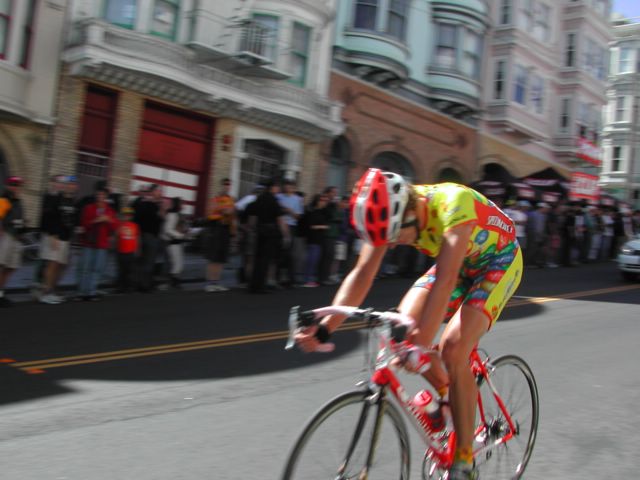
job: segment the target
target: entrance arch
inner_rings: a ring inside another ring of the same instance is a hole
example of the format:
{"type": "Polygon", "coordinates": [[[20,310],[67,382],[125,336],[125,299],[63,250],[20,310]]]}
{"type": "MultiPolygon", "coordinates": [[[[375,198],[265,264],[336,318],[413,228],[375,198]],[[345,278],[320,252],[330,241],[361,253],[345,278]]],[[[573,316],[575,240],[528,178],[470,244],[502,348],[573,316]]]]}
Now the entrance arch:
{"type": "Polygon", "coordinates": [[[403,156],[395,152],[386,151],[380,153],[375,156],[372,162],[372,166],[376,168],[380,168],[381,170],[390,171],[401,175],[410,183],[414,182],[415,176],[415,172],[411,163],[403,156]]]}
{"type": "Polygon", "coordinates": [[[443,168],[440,172],[437,178],[437,182],[450,182],[462,184],[463,180],[462,175],[456,170],[452,168],[443,168]]]}

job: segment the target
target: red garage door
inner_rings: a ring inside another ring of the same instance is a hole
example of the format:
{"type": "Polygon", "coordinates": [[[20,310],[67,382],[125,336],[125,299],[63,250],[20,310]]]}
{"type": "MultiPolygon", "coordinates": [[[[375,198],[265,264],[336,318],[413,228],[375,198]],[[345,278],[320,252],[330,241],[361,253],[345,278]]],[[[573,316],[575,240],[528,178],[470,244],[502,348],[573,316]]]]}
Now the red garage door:
{"type": "Polygon", "coordinates": [[[152,103],[147,103],[144,114],[144,121],[139,145],[138,162],[134,165],[132,191],[137,192],[142,184],[155,183],[162,185],[164,197],[181,197],[185,203],[184,213],[202,215],[206,202],[207,180],[210,167],[210,156],[214,122],[210,118],[152,103]]]}

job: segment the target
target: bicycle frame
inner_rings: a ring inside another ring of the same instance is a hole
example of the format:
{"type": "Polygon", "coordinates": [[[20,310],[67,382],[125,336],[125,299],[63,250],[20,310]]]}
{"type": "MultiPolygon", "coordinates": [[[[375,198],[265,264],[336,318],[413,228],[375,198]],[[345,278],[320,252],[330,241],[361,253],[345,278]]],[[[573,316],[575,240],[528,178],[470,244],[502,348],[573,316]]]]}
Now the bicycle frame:
{"type": "MultiPolygon", "coordinates": [[[[448,469],[453,463],[456,441],[455,430],[444,437],[445,443],[441,434],[433,434],[428,429],[419,419],[419,414],[415,409],[401,382],[393,371],[388,362],[384,362],[373,370],[369,380],[371,391],[379,390],[380,400],[384,399],[387,390],[391,392],[396,404],[405,415],[417,431],[427,446],[427,451],[441,468],[448,469]]],[[[478,380],[487,382],[493,394],[495,400],[509,427],[509,432],[492,442],[479,448],[474,451],[474,458],[506,442],[513,438],[516,427],[503,401],[491,381],[490,374],[492,367],[488,358],[483,361],[475,347],[470,356],[471,371],[478,380]]],[[[483,434],[487,434],[490,427],[487,422],[482,398],[479,390],[477,401],[480,418],[480,424],[474,433],[474,439],[483,434]]],[[[383,336],[379,336],[383,343],[381,350],[389,348],[394,351],[393,342],[386,342],[383,336]]],[[[445,416],[450,418],[450,412],[445,409],[445,416]]]]}

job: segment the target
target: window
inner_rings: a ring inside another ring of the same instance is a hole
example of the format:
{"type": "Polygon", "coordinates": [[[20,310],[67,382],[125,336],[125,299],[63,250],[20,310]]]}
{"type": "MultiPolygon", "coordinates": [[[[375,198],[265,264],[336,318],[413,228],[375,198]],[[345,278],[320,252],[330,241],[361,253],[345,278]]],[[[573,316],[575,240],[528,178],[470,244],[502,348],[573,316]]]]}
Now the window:
{"type": "Polygon", "coordinates": [[[627,120],[626,97],[622,96],[618,96],[615,101],[614,122],[623,122],[627,120]]]}
{"type": "Polygon", "coordinates": [[[9,29],[11,21],[11,16],[12,0],[0,0],[0,59],[6,58],[7,52],[8,39],[9,29]]]}
{"type": "Polygon", "coordinates": [[[576,33],[568,33],[566,40],[565,63],[565,67],[575,67],[576,41],[576,33]]]}
{"type": "Polygon", "coordinates": [[[291,56],[291,66],[292,76],[290,80],[293,83],[300,86],[304,86],[306,82],[306,77],[308,61],[311,32],[310,28],[301,24],[294,23],[293,32],[291,56]]]}
{"type": "Polygon", "coordinates": [[[168,38],[172,40],[175,39],[179,9],[179,0],[156,0],[153,11],[152,26],[152,33],[168,38]]]}
{"type": "Polygon", "coordinates": [[[376,30],[376,22],[378,6],[378,0],[357,0],[356,3],[355,12],[354,27],[370,30],[376,30]]]}
{"type": "Polygon", "coordinates": [[[563,133],[567,133],[569,128],[570,123],[571,111],[571,98],[563,98],[561,102],[560,121],[560,131],[563,133]]]}
{"type": "Polygon", "coordinates": [[[607,17],[609,16],[609,4],[608,0],[594,0],[594,2],[593,6],[596,12],[601,15],[607,17]]]}
{"type": "Polygon", "coordinates": [[[506,63],[504,60],[500,60],[495,63],[494,86],[494,92],[493,99],[504,99],[505,95],[504,88],[505,90],[505,71],[506,63]]]}
{"type": "Polygon", "coordinates": [[[465,34],[464,48],[462,66],[462,70],[465,75],[472,78],[478,78],[480,73],[480,64],[482,45],[482,41],[481,36],[476,33],[466,29],[465,34]]]}
{"type": "Polygon", "coordinates": [[[107,0],[105,3],[105,9],[104,18],[109,22],[127,28],[134,28],[136,17],[136,0],[107,0]]]}
{"type": "Polygon", "coordinates": [[[522,0],[522,8],[520,18],[520,27],[527,32],[532,32],[534,23],[534,0],[522,0]]]}
{"type": "Polygon", "coordinates": [[[20,61],[20,66],[26,69],[29,67],[29,63],[31,50],[33,39],[34,16],[36,4],[36,0],[28,0],[27,11],[24,21],[23,30],[23,37],[21,46],[20,61]]]}
{"type": "Polygon", "coordinates": [[[514,101],[523,105],[526,105],[526,95],[528,80],[528,70],[524,67],[520,65],[516,65],[514,71],[514,86],[513,99],[514,101]]]}
{"type": "Polygon", "coordinates": [[[632,48],[620,48],[620,54],[618,66],[618,73],[633,73],[632,54],[632,48]]]}
{"type": "Polygon", "coordinates": [[[248,26],[243,39],[243,49],[257,54],[270,59],[275,62],[277,57],[277,43],[279,27],[279,18],[274,16],[261,14],[254,14],[253,18],[255,25],[248,26]]]}
{"type": "Polygon", "coordinates": [[[584,56],[584,70],[594,77],[604,81],[605,78],[605,60],[607,54],[605,48],[601,47],[591,39],[587,38],[586,40],[584,56]]]}
{"type": "Polygon", "coordinates": [[[540,2],[536,4],[534,22],[533,30],[533,34],[536,39],[542,42],[548,41],[550,36],[550,26],[549,28],[550,14],[551,10],[549,6],[540,2]]]}
{"type": "Polygon", "coordinates": [[[612,151],[611,171],[621,171],[622,161],[623,160],[622,155],[622,147],[620,146],[613,146],[612,151]]]}
{"type": "Polygon", "coordinates": [[[388,15],[388,26],[387,33],[396,38],[403,41],[405,38],[407,7],[407,0],[391,0],[390,3],[388,15]]]}
{"type": "Polygon", "coordinates": [[[457,30],[456,26],[447,24],[438,24],[438,35],[436,51],[436,65],[443,68],[453,69],[456,67],[457,61],[456,57],[457,43],[457,30]]]}
{"type": "Polygon", "coordinates": [[[511,4],[511,0],[501,0],[500,4],[499,19],[499,25],[506,25],[511,23],[511,10],[512,6],[511,4]]]}
{"type": "Polygon", "coordinates": [[[543,113],[544,109],[544,87],[545,83],[543,78],[536,74],[532,74],[530,82],[530,96],[531,104],[535,112],[539,114],[543,113]]]}

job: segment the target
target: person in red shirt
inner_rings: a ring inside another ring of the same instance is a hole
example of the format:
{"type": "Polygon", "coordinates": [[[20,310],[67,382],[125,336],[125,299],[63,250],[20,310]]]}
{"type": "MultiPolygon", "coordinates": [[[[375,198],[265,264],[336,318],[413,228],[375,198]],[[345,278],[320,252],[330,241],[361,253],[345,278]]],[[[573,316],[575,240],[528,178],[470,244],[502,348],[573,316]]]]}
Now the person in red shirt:
{"type": "Polygon", "coordinates": [[[117,290],[120,293],[126,293],[132,290],[132,279],[136,258],[139,254],[140,240],[140,231],[139,226],[133,221],[134,209],[129,207],[124,207],[121,211],[122,219],[117,228],[116,233],[116,244],[118,260],[118,267],[117,290]]]}
{"type": "Polygon", "coordinates": [[[97,300],[96,289],[100,278],[105,269],[110,238],[117,226],[116,214],[107,202],[107,189],[99,189],[95,195],[95,202],[87,205],[83,208],[81,216],[81,225],[84,230],[83,249],[80,261],[79,278],[79,298],[86,301],[97,300]]]}

